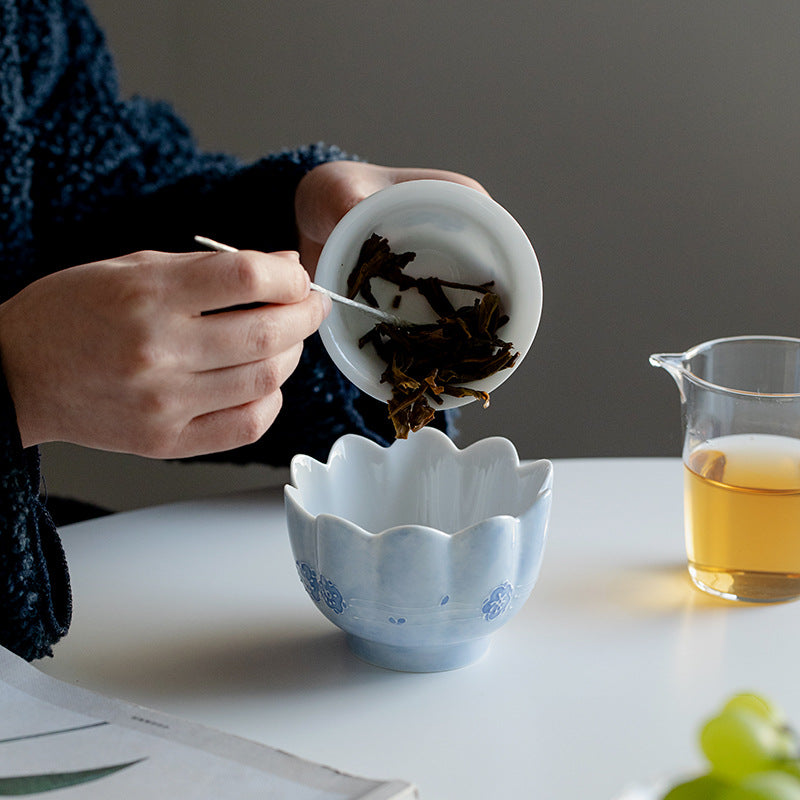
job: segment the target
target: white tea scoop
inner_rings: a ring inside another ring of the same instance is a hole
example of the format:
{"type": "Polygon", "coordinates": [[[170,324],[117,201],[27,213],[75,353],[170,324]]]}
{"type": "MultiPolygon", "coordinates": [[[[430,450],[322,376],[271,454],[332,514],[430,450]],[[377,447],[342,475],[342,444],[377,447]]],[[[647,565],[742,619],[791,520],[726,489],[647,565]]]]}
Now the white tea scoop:
{"type": "MultiPolygon", "coordinates": [[[[334,302],[353,308],[363,313],[371,316],[383,322],[402,327],[408,327],[410,323],[392,314],[356,301],[333,292],[311,281],[311,289],[327,296],[334,302]]],[[[238,249],[203,236],[195,235],[194,240],[198,243],[212,250],[227,252],[238,252],[238,249]]]]}

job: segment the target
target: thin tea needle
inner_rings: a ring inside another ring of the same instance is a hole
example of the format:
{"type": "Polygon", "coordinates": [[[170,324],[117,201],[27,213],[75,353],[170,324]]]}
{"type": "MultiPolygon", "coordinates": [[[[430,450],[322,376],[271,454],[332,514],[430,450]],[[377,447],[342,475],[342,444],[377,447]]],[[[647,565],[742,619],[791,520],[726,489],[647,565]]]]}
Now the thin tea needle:
{"type": "MultiPolygon", "coordinates": [[[[327,296],[333,301],[357,310],[380,320],[396,326],[406,327],[411,324],[392,314],[356,301],[333,292],[311,281],[310,287],[311,289],[327,296]]],[[[195,235],[194,240],[198,243],[212,250],[234,253],[238,249],[203,236],[195,235]]]]}

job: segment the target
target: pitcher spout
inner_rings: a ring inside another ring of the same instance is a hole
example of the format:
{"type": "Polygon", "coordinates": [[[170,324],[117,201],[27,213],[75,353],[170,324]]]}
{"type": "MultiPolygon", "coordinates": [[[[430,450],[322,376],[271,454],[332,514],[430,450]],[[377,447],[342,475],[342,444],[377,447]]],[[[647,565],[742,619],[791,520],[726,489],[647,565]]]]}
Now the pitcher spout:
{"type": "Polygon", "coordinates": [[[684,365],[685,353],[658,353],[650,355],[649,360],[651,365],[667,369],[673,376],[682,374],[685,369],[684,365]]]}
{"type": "Polygon", "coordinates": [[[686,374],[686,353],[658,353],[650,355],[649,362],[652,366],[664,368],[674,378],[683,399],[684,387],[684,378],[686,374]]]}

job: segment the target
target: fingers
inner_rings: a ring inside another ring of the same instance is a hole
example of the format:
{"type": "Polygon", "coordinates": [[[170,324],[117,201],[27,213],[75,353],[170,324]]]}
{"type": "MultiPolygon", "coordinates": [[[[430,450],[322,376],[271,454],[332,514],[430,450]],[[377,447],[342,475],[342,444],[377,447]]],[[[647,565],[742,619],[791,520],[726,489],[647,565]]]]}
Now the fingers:
{"type": "Polygon", "coordinates": [[[331,306],[328,298],[313,292],[306,300],[290,305],[276,305],[193,318],[184,333],[185,346],[176,341],[182,356],[180,363],[173,360],[149,365],[151,375],[138,378],[127,398],[134,412],[128,418],[140,419],[141,428],[149,433],[137,443],[141,455],[170,458],[235,448],[259,438],[273,422],[281,403],[281,387],[297,367],[303,349],[303,340],[316,329],[331,306]]]}
{"type": "Polygon", "coordinates": [[[275,421],[282,404],[282,397],[279,390],[269,395],[243,405],[224,409],[195,418],[186,426],[174,447],[174,452],[179,453],[179,457],[188,457],[231,449],[253,443],[259,439],[275,421]]]}
{"type": "Polygon", "coordinates": [[[301,302],[283,305],[271,305],[254,308],[228,311],[223,313],[189,319],[182,334],[185,339],[183,349],[187,369],[196,372],[223,368],[273,357],[305,339],[316,331],[330,310],[331,304],[329,298],[313,291],[301,302]]]}
{"type": "Polygon", "coordinates": [[[308,274],[300,266],[297,252],[267,254],[245,251],[233,254],[219,253],[165,256],[147,280],[158,282],[162,310],[150,316],[135,338],[146,357],[131,356],[131,369],[124,373],[130,420],[136,420],[142,434],[135,443],[139,453],[151,457],[178,457],[234,448],[259,438],[273,422],[281,403],[280,387],[298,366],[303,340],[313,333],[330,310],[330,299],[310,291],[308,274]],[[202,310],[255,303],[267,303],[253,308],[230,309],[216,314],[201,314],[202,310]]]}
{"type": "Polygon", "coordinates": [[[419,168],[394,168],[361,162],[343,161],[332,161],[316,166],[301,179],[295,194],[295,209],[301,244],[301,253],[304,265],[308,267],[314,264],[318,255],[312,249],[312,243],[323,244],[344,214],[366,197],[393,184],[415,180],[434,179],[458,183],[488,194],[479,182],[465,175],[447,170],[419,168]]]}
{"type": "Polygon", "coordinates": [[[182,405],[186,412],[194,417],[228,408],[240,406],[276,393],[296,368],[302,351],[302,344],[298,344],[272,357],[236,366],[196,373],[188,378],[184,388],[186,399],[182,405]]]}
{"type": "Polygon", "coordinates": [[[291,251],[271,253],[252,251],[241,251],[234,253],[220,252],[183,254],[178,256],[162,254],[141,254],[152,258],[158,255],[163,255],[162,268],[154,277],[158,280],[166,299],[173,309],[198,314],[202,312],[255,303],[287,304],[301,301],[308,296],[310,279],[300,262],[298,253],[291,251]]]}
{"type": "Polygon", "coordinates": [[[436,180],[442,180],[460,184],[477,190],[488,195],[487,191],[479,182],[468,176],[458,173],[450,171],[434,169],[416,168],[399,168],[390,170],[391,179],[391,183],[399,183],[417,180],[431,179],[436,180]]]}
{"type": "Polygon", "coordinates": [[[123,450],[140,455],[158,458],[180,458],[203,453],[231,449],[258,439],[274,421],[282,403],[280,387],[296,368],[303,346],[299,344],[273,358],[238,366],[185,376],[180,385],[172,385],[167,392],[163,386],[151,386],[131,395],[126,420],[141,433],[123,450]]]}

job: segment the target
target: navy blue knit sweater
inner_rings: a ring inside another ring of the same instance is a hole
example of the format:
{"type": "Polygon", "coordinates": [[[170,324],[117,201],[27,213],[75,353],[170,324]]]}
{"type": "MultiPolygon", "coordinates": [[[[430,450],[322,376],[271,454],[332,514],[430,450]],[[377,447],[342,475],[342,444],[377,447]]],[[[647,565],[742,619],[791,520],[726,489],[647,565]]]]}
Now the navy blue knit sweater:
{"type": "MultiPolygon", "coordinates": [[[[297,248],[293,207],[294,191],[301,176],[318,163],[345,157],[339,150],[315,145],[277,154],[246,165],[228,155],[200,153],[186,127],[167,105],[137,98],[120,100],[113,64],[100,30],[81,0],[0,0],[0,301],[7,299],[36,278],[62,268],[144,249],[183,251],[196,249],[191,238],[196,231],[240,247],[269,251],[297,248]]],[[[71,605],[68,570],[56,530],[41,500],[38,450],[23,449],[8,388],[0,372],[0,643],[29,660],[51,653],[51,647],[69,628],[71,605]]],[[[358,432],[384,442],[391,435],[383,407],[363,397],[329,362],[316,336],[307,341],[300,367],[284,387],[284,411],[261,442],[218,458],[285,464],[299,449],[325,460],[332,440],[347,432],[358,432]]]]}

